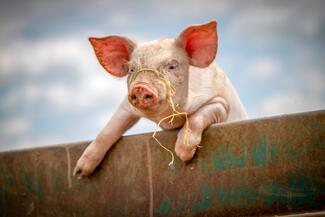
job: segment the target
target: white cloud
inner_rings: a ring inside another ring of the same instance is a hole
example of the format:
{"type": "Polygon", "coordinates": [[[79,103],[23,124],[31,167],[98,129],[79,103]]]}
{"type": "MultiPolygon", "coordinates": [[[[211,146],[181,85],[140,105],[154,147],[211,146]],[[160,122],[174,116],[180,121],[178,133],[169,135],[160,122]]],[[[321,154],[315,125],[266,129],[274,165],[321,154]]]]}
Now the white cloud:
{"type": "Polygon", "coordinates": [[[313,93],[313,95],[315,95],[319,97],[323,96],[321,95],[325,96],[325,73],[320,72],[315,70],[316,71],[312,71],[303,73],[301,82],[302,84],[308,92],[313,93]]]}
{"type": "Polygon", "coordinates": [[[36,103],[35,102],[40,99],[43,92],[40,87],[33,85],[28,83],[23,86],[20,86],[15,88],[11,91],[4,95],[1,100],[3,102],[0,104],[0,108],[4,110],[10,110],[21,106],[23,105],[36,103]]]}
{"type": "Polygon", "coordinates": [[[320,110],[325,108],[325,99],[321,99],[321,98],[309,95],[296,91],[297,92],[291,91],[285,91],[281,93],[277,93],[268,97],[258,105],[254,109],[252,117],[256,117],[271,116],[275,115],[293,113],[309,111],[320,110]]]}
{"type": "Polygon", "coordinates": [[[132,25],[132,19],[130,14],[125,10],[120,10],[116,11],[112,14],[110,14],[109,19],[109,24],[115,27],[128,27],[132,25]]]}
{"type": "Polygon", "coordinates": [[[33,84],[35,85],[28,84],[19,88],[15,91],[10,92],[3,97],[0,107],[4,110],[8,110],[17,108],[23,105],[32,105],[38,102],[42,102],[44,107],[45,106],[67,111],[73,111],[76,109],[80,110],[84,109],[97,108],[104,105],[109,106],[108,110],[112,110],[111,106],[118,106],[119,102],[121,102],[126,95],[126,85],[124,81],[114,81],[114,79],[103,79],[95,75],[88,81],[84,80],[80,81],[77,85],[71,86],[64,84],[51,84],[44,87],[42,84],[33,84]]]}
{"type": "Polygon", "coordinates": [[[247,69],[244,71],[247,71],[247,74],[255,79],[269,79],[277,75],[277,74],[281,69],[280,63],[276,60],[271,58],[265,57],[260,57],[256,59],[249,63],[247,69]]]}
{"type": "Polygon", "coordinates": [[[39,41],[30,41],[18,40],[3,47],[0,52],[0,75],[3,83],[9,78],[21,76],[31,76],[36,77],[47,72],[47,68],[54,67],[59,64],[66,64],[88,69],[90,64],[93,63],[89,59],[91,52],[90,46],[86,46],[87,40],[81,40],[77,38],[61,38],[39,41]]]}
{"type": "Polygon", "coordinates": [[[265,99],[259,102],[256,102],[256,105],[252,111],[252,117],[259,117],[282,114],[291,113],[319,110],[325,109],[325,88],[324,84],[325,78],[325,74],[318,71],[310,69],[310,71],[302,71],[299,77],[298,75],[293,82],[292,77],[287,77],[283,78],[287,85],[288,86],[280,91],[275,91],[271,92],[271,95],[265,95],[265,99]]]}
{"type": "Polygon", "coordinates": [[[227,1],[219,1],[203,0],[199,1],[193,0],[180,0],[178,1],[152,1],[151,6],[150,4],[149,10],[154,11],[162,17],[176,19],[174,18],[184,19],[184,17],[189,18],[193,18],[202,17],[202,13],[209,16],[214,16],[219,16],[229,10],[237,4],[241,4],[239,2],[227,1]]]}
{"type": "Polygon", "coordinates": [[[281,23],[281,22],[285,22],[288,18],[289,15],[287,10],[285,8],[279,9],[281,10],[274,11],[274,8],[246,8],[240,13],[238,15],[233,21],[232,23],[232,27],[235,32],[232,33],[240,33],[242,29],[243,30],[246,31],[250,30],[259,31],[271,31],[275,29],[273,28],[278,28],[281,23]]]}
{"type": "Polygon", "coordinates": [[[307,35],[312,35],[316,34],[319,30],[319,26],[321,25],[320,20],[321,19],[317,16],[304,16],[304,19],[299,20],[299,22],[301,26],[302,31],[307,35]]]}
{"type": "Polygon", "coordinates": [[[298,1],[293,4],[289,4],[285,2],[281,4],[274,4],[273,2],[263,1],[250,1],[237,10],[236,9],[236,14],[231,21],[228,27],[227,37],[237,38],[238,35],[243,35],[256,42],[267,42],[271,38],[278,37],[283,40],[283,37],[287,37],[294,38],[304,36],[312,36],[318,33],[320,29],[321,21],[324,17],[322,9],[324,5],[321,1],[312,2],[298,1]]]}
{"type": "Polygon", "coordinates": [[[29,121],[25,118],[21,117],[17,117],[15,118],[2,120],[0,126],[1,133],[2,137],[14,137],[21,136],[27,133],[30,128],[31,127],[29,121]]]}
{"type": "MultiPolygon", "coordinates": [[[[4,108],[16,107],[23,102],[28,103],[33,103],[38,100],[41,100],[55,106],[65,109],[74,109],[80,107],[88,107],[104,100],[111,101],[122,100],[126,93],[126,87],[124,79],[117,79],[113,78],[105,72],[96,59],[91,47],[86,40],[63,38],[35,42],[18,41],[15,45],[8,46],[0,52],[0,72],[3,83],[11,79],[15,80],[21,76],[25,76],[29,79],[34,77],[45,76],[49,69],[53,69],[57,66],[72,66],[76,69],[75,80],[72,84],[52,82],[48,79],[46,85],[37,79],[24,83],[12,90],[4,97],[4,101],[1,107],[4,108]]],[[[66,78],[61,77],[62,81],[66,78]]]]}
{"type": "Polygon", "coordinates": [[[126,84],[112,80],[104,79],[101,77],[97,77],[95,75],[87,80],[82,80],[79,84],[72,88],[72,87],[65,85],[52,85],[44,89],[42,96],[44,101],[58,108],[71,111],[75,109],[79,109],[95,108],[99,106],[104,104],[109,105],[116,105],[120,100],[121,102],[126,95],[126,84]]]}

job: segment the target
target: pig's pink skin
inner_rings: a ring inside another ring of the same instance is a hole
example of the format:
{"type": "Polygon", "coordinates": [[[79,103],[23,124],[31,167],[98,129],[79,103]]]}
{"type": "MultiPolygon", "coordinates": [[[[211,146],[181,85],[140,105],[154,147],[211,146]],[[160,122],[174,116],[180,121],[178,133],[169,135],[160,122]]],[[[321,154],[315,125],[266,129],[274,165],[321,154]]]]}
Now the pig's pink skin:
{"type": "MultiPolygon", "coordinates": [[[[175,149],[176,154],[184,161],[189,161],[193,156],[197,148],[201,141],[202,132],[210,125],[215,123],[236,121],[246,119],[246,113],[233,86],[220,68],[216,64],[212,64],[207,68],[203,68],[190,67],[189,74],[189,85],[188,96],[185,105],[178,110],[188,112],[189,116],[189,125],[190,131],[187,144],[184,144],[185,129],[184,127],[179,131],[175,149]]],[[[124,132],[136,123],[140,117],[146,117],[158,123],[167,114],[161,114],[154,117],[148,116],[136,109],[128,102],[127,98],[125,98],[119,108],[111,119],[93,142],[87,148],[79,160],[75,169],[75,173],[79,172],[79,176],[87,176],[91,174],[96,167],[102,160],[106,153],[121,136],[124,132]]],[[[170,125],[167,120],[160,125],[165,129],[171,129],[178,128],[184,125],[185,118],[175,118],[173,125],[170,125]]]]}
{"type": "MultiPolygon", "coordinates": [[[[176,94],[172,100],[178,105],[177,110],[181,112],[187,112],[189,116],[189,132],[187,140],[184,139],[185,134],[184,117],[176,117],[172,125],[166,121],[160,124],[163,129],[172,129],[182,127],[179,132],[175,147],[175,151],[178,157],[183,161],[189,161],[194,155],[198,145],[200,144],[203,131],[210,125],[216,123],[242,120],[246,118],[246,113],[238,96],[230,81],[220,68],[214,62],[203,69],[188,64],[197,63],[197,60],[189,60],[185,51],[175,44],[175,40],[171,39],[161,40],[138,44],[134,48],[129,63],[130,68],[135,67],[139,68],[139,64],[146,60],[145,68],[157,68],[162,65],[167,66],[176,59],[179,64],[176,73],[170,72],[168,76],[176,90],[176,94]]],[[[166,99],[167,94],[167,90],[162,82],[149,80],[145,77],[140,78],[141,82],[147,83],[157,92],[159,105],[155,106],[150,109],[142,110],[131,105],[126,97],[115,114],[96,138],[86,149],[77,163],[74,173],[81,177],[90,175],[96,167],[102,160],[106,153],[121,136],[124,132],[137,122],[140,117],[145,117],[157,123],[163,118],[171,114],[172,110],[166,99]]],[[[129,90],[133,88],[134,83],[128,83],[129,90]]],[[[204,62],[199,62],[201,67],[204,62]]]]}

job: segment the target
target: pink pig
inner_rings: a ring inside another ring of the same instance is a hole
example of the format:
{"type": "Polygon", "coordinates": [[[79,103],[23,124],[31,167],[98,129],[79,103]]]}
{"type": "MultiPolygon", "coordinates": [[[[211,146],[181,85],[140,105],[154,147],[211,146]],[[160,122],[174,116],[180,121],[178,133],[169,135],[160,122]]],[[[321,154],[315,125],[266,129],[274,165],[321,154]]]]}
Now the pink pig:
{"type": "Polygon", "coordinates": [[[175,146],[175,153],[184,162],[192,159],[201,140],[203,131],[211,124],[241,120],[246,118],[246,112],[232,84],[222,70],[213,62],[216,56],[218,44],[217,40],[216,21],[201,25],[194,25],[187,28],[175,39],[165,39],[142,43],[137,43],[125,37],[117,36],[110,36],[102,38],[89,38],[100,64],[112,75],[119,77],[128,76],[127,82],[128,86],[128,96],[123,101],[118,109],[111,119],[94,140],[86,149],[78,161],[73,173],[80,178],[90,175],[103,159],[106,153],[125,131],[135,124],[141,117],[145,117],[157,123],[163,118],[174,113],[168,100],[171,91],[168,87],[168,80],[176,91],[172,98],[179,112],[186,112],[188,116],[188,134],[185,129],[185,116],[176,116],[172,124],[167,119],[160,124],[163,129],[169,129],[180,128],[175,146]],[[163,79],[161,75],[165,75],[169,79],[163,79]],[[187,133],[187,139],[183,138],[187,133]]]}

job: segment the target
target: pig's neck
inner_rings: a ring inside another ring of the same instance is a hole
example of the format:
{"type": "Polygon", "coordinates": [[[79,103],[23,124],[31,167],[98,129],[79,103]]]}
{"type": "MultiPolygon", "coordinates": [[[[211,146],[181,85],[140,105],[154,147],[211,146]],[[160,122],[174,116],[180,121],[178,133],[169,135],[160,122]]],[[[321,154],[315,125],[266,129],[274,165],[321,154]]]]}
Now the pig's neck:
{"type": "MultiPolygon", "coordinates": [[[[159,112],[158,112],[151,114],[146,114],[145,117],[153,121],[158,124],[159,122],[161,128],[166,129],[173,129],[178,128],[184,125],[185,121],[185,116],[179,115],[175,115],[173,121],[173,123],[169,123],[172,118],[171,114],[175,114],[174,110],[170,107],[172,106],[168,106],[163,109],[160,109],[159,112]],[[165,120],[160,123],[161,120],[163,120],[164,118],[165,120]]],[[[179,112],[181,112],[177,106],[176,110],[179,112]]]]}
{"type": "Polygon", "coordinates": [[[165,117],[169,116],[169,115],[173,114],[173,110],[169,103],[168,104],[167,99],[157,110],[151,111],[143,111],[143,116],[156,122],[158,122],[165,117]]]}
{"type": "Polygon", "coordinates": [[[179,110],[177,111],[182,112],[185,105],[187,101],[188,93],[188,85],[186,85],[186,89],[182,87],[182,89],[176,90],[176,93],[174,97],[173,98],[174,105],[176,106],[176,110],[179,110]]]}
{"type": "Polygon", "coordinates": [[[178,105],[176,109],[180,112],[181,112],[185,111],[183,109],[186,104],[188,96],[189,84],[189,68],[183,77],[181,78],[182,82],[174,84],[175,94],[173,97],[173,101],[175,106],[178,105]]]}

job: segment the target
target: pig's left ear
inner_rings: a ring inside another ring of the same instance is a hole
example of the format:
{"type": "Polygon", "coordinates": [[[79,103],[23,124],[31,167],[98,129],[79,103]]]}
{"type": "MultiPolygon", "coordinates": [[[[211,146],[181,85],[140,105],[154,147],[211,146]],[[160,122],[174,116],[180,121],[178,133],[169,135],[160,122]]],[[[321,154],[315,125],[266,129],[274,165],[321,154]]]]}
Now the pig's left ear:
{"type": "Polygon", "coordinates": [[[116,36],[107,36],[109,37],[99,38],[90,37],[89,40],[93,47],[96,55],[100,63],[104,68],[108,72],[113,75],[118,77],[122,77],[128,74],[128,68],[127,64],[130,58],[130,56],[136,44],[129,39],[124,37],[116,36]]]}
{"type": "Polygon", "coordinates": [[[206,24],[201,25],[191,26],[184,30],[175,41],[184,48],[188,55],[190,59],[190,64],[197,67],[206,67],[210,65],[214,59],[215,59],[218,45],[218,38],[216,28],[217,24],[215,20],[206,24]]]}

